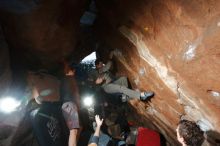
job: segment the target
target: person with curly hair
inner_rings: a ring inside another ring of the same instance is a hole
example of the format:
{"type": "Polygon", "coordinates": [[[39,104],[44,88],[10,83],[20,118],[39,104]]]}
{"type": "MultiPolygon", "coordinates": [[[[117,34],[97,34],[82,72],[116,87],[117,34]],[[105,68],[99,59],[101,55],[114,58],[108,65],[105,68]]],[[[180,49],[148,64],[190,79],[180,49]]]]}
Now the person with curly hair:
{"type": "Polygon", "coordinates": [[[178,141],[183,145],[181,146],[201,146],[204,141],[205,137],[204,139],[204,133],[196,123],[191,121],[185,120],[181,120],[178,125],[177,130],[176,128],[177,133],[177,137],[178,141]]]}

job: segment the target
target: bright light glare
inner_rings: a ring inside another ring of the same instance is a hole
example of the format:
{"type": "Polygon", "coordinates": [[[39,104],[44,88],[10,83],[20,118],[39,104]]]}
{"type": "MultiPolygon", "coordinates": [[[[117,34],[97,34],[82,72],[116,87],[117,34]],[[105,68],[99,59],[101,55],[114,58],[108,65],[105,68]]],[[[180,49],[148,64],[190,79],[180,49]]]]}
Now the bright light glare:
{"type": "Polygon", "coordinates": [[[16,109],[21,103],[15,99],[11,97],[8,97],[0,99],[0,109],[2,112],[9,113],[15,111],[16,109]]]}
{"type": "Polygon", "coordinates": [[[85,97],[83,101],[84,105],[89,107],[89,106],[93,105],[93,101],[94,102],[92,97],[86,97],[86,99],[85,97]]]}
{"type": "Polygon", "coordinates": [[[96,52],[94,52],[92,53],[86,57],[80,62],[84,63],[89,62],[95,60],[96,60],[96,52]]]}

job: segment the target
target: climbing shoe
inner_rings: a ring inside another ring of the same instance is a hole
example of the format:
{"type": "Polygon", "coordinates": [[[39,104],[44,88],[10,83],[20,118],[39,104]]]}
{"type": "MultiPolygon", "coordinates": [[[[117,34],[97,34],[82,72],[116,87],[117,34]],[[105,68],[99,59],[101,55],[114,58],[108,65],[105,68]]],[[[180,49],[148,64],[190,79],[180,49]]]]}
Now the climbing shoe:
{"type": "Polygon", "coordinates": [[[154,92],[148,91],[150,92],[144,92],[144,95],[141,95],[140,98],[141,101],[145,101],[149,99],[149,98],[154,96],[154,92]]]}

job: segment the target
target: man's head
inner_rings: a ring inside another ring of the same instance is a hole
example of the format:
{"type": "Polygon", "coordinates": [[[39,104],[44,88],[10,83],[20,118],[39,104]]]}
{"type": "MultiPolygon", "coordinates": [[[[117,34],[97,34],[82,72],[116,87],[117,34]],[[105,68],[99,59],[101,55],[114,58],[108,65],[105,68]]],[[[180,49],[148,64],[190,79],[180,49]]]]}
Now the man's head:
{"type": "Polygon", "coordinates": [[[103,67],[103,63],[101,59],[96,59],[95,63],[96,69],[99,69],[103,67]]]}
{"type": "Polygon", "coordinates": [[[201,146],[204,140],[204,137],[203,132],[196,123],[195,123],[191,121],[185,120],[181,120],[176,130],[177,132],[177,138],[179,142],[183,145],[190,146],[201,146]]]}

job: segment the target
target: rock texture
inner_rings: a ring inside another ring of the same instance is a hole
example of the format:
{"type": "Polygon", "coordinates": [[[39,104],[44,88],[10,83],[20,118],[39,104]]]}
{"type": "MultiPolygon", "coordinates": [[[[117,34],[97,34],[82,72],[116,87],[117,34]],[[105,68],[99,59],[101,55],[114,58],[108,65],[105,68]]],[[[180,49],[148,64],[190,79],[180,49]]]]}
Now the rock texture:
{"type": "Polygon", "coordinates": [[[11,72],[10,63],[9,50],[8,45],[6,41],[3,33],[2,30],[1,25],[0,27],[0,95],[3,95],[8,93],[8,90],[11,84],[11,72]]]}
{"type": "MultiPolygon", "coordinates": [[[[8,93],[14,93],[17,98],[24,100],[28,96],[25,92],[25,70],[34,70],[45,69],[51,72],[57,71],[60,67],[60,61],[64,58],[72,55],[73,52],[77,52],[77,44],[79,33],[80,18],[84,11],[87,5],[87,0],[76,1],[78,0],[50,0],[46,1],[38,0],[8,0],[6,1],[0,1],[0,76],[0,100],[8,93]]],[[[29,138],[27,130],[29,130],[30,123],[21,125],[24,120],[24,110],[20,110],[11,114],[5,114],[0,111],[0,126],[6,129],[1,129],[0,136],[0,145],[22,145],[27,139],[29,143],[25,143],[25,145],[30,145],[32,141],[31,133],[29,131],[29,138]]],[[[80,55],[78,55],[78,60],[80,59],[80,55]]]]}
{"type": "Polygon", "coordinates": [[[28,1],[12,0],[0,2],[0,15],[1,23],[4,29],[5,34],[8,42],[13,50],[12,51],[12,55],[17,56],[19,55],[18,59],[22,63],[29,61],[31,67],[35,69],[41,68],[45,68],[50,70],[60,67],[57,65],[59,61],[74,52],[75,47],[76,48],[79,32],[79,24],[80,18],[83,13],[86,6],[86,0],[76,1],[78,0],[56,0],[58,1],[51,0],[47,1],[35,0],[28,1]]]}
{"type": "Polygon", "coordinates": [[[86,6],[86,0],[49,0],[45,1],[37,0],[28,1],[12,0],[0,1],[0,17],[2,29],[0,33],[0,83],[1,91],[6,91],[11,82],[11,73],[9,63],[16,64],[14,70],[17,70],[17,65],[23,66],[29,69],[38,69],[45,68],[51,71],[59,69],[58,62],[67,56],[73,56],[77,62],[93,48],[106,60],[110,49],[114,50],[114,57],[118,70],[118,74],[128,76],[133,88],[138,88],[142,90],[151,90],[155,92],[155,97],[149,102],[144,103],[134,100],[130,102],[134,112],[134,116],[140,124],[156,129],[165,136],[168,142],[172,145],[178,145],[175,131],[177,124],[181,118],[186,118],[197,122],[203,130],[207,131],[207,138],[209,145],[220,145],[220,83],[220,44],[219,40],[220,36],[220,1],[216,0],[211,0],[207,1],[201,0],[112,0],[96,0],[98,11],[98,16],[92,31],[97,39],[93,39],[94,35],[88,35],[86,30],[84,34],[79,34],[79,20],[86,6]],[[98,40],[98,45],[94,47],[93,41],[98,40]],[[89,40],[92,42],[88,43],[84,40],[89,40]],[[10,48],[10,59],[8,53],[10,48]]]}
{"type": "MultiPolygon", "coordinates": [[[[100,19],[97,29],[98,35],[115,50],[115,56],[120,73],[128,76],[134,88],[137,88],[155,91],[156,96],[148,103],[133,101],[131,103],[139,115],[138,119],[143,119],[142,123],[146,124],[146,118],[154,124],[157,128],[168,140],[172,145],[176,145],[176,138],[175,129],[177,124],[181,117],[196,121],[205,131],[220,132],[220,82],[220,62],[219,57],[220,49],[220,11],[219,13],[220,2],[216,0],[209,1],[169,0],[165,1],[161,0],[142,0],[134,1],[130,0],[110,1],[105,1],[98,0],[97,4],[100,11],[100,19]]],[[[214,134],[215,136],[208,136],[213,145],[219,144],[219,137],[214,134]]],[[[104,51],[100,49],[100,52],[104,51]]]]}

